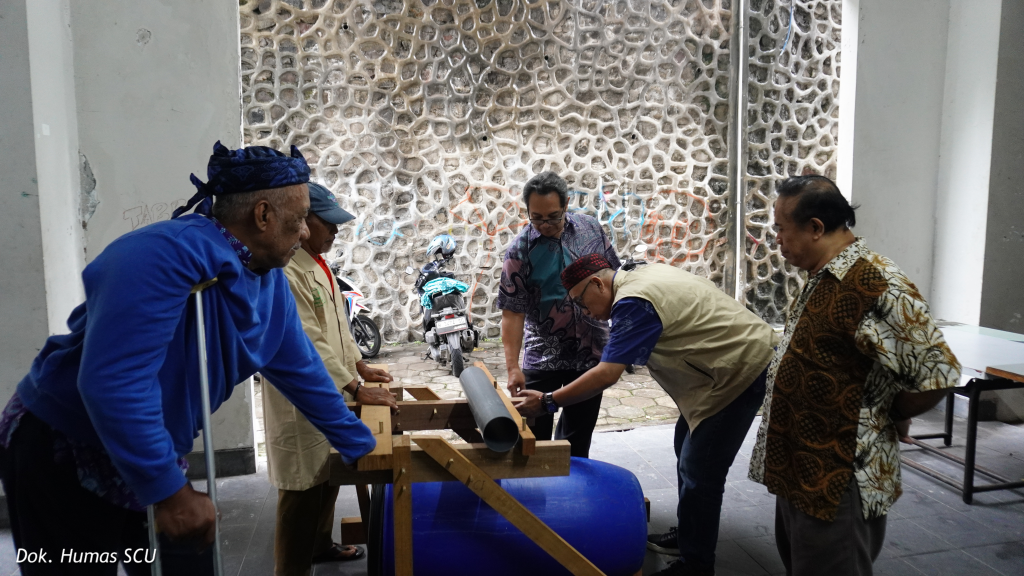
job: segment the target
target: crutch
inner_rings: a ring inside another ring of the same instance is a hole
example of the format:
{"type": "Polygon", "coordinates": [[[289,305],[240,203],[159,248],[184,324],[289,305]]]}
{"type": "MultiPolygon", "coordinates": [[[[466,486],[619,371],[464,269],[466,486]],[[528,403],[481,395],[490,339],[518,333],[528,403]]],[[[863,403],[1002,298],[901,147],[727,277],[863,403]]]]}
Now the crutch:
{"type": "MultiPolygon", "coordinates": [[[[212,436],[210,390],[203,304],[201,295],[203,290],[216,283],[217,277],[193,287],[191,292],[195,297],[197,335],[200,369],[200,386],[203,415],[203,433],[204,451],[206,463],[208,495],[212,502],[215,510],[215,539],[213,547],[214,576],[223,576],[223,571],[216,492],[214,452],[212,436]]],[[[154,504],[147,507],[148,527],[150,543],[156,554],[151,572],[151,576],[162,576],[159,542],[156,529],[154,504]]]]}

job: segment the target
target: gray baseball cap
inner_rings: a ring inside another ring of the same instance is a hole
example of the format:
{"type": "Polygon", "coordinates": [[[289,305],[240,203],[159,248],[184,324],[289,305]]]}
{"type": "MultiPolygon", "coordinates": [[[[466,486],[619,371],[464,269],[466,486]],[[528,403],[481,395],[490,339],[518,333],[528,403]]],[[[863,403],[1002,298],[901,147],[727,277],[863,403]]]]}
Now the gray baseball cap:
{"type": "Polygon", "coordinates": [[[332,224],[340,225],[355,219],[353,215],[343,209],[338,204],[336,198],[326,187],[311,181],[308,184],[310,200],[310,211],[328,222],[332,224]]]}

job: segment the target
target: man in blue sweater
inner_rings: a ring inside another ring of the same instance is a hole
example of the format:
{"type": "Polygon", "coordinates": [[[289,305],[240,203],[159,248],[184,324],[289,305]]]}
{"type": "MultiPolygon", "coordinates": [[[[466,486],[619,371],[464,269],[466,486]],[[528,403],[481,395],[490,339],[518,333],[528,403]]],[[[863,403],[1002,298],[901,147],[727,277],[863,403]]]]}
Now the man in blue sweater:
{"type": "Polygon", "coordinates": [[[164,573],[202,573],[191,550],[212,543],[215,513],[208,495],[194,491],[184,476],[184,456],[191,450],[202,423],[193,287],[217,279],[201,293],[205,309],[212,409],[216,410],[231,394],[234,387],[257,371],[265,374],[350,463],[374,449],[373,434],[350,412],[301,325],[293,298],[282,270],[307,236],[309,167],[294,146],[290,157],[265,146],[230,150],[217,143],[208,168],[209,183],[191,177],[200,191],[168,221],[152,224],[116,239],[82,272],[86,299],[69,317],[70,334],[50,336],[0,418],[0,473],[7,499],[16,547],[45,554],[43,562],[20,565],[24,574],[116,574],[117,564],[68,564],[67,551],[118,554],[129,574],[149,574],[149,565],[138,566],[123,556],[125,548],[147,548],[144,507],[155,503],[158,529],[169,540],[190,543],[182,554],[164,550],[164,573]],[[197,202],[196,214],[181,216],[197,202]]]}

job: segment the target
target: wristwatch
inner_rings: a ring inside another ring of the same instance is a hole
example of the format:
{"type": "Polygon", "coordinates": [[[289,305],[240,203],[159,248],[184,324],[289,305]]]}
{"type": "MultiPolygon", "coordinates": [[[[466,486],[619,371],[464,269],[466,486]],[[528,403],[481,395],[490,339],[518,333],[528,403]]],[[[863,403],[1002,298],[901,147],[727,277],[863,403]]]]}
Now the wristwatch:
{"type": "Polygon", "coordinates": [[[559,406],[553,398],[553,392],[547,392],[549,393],[544,393],[541,399],[541,403],[547,413],[552,414],[558,411],[559,406]]]}

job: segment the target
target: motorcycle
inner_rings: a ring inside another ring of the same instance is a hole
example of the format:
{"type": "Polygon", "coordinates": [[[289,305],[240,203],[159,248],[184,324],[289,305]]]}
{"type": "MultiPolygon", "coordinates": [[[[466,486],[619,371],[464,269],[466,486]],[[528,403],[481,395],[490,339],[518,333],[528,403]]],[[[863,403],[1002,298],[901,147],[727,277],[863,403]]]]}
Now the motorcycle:
{"type": "MultiPolygon", "coordinates": [[[[459,377],[464,369],[463,353],[471,352],[479,342],[479,331],[471,324],[467,310],[466,300],[462,294],[467,288],[456,281],[454,274],[445,269],[453,259],[456,241],[447,235],[440,235],[428,244],[428,263],[421,268],[414,284],[415,289],[420,298],[423,321],[424,339],[429,346],[427,357],[439,362],[443,366],[450,363],[452,375],[459,377]],[[430,307],[424,306],[428,302],[430,307]]],[[[406,268],[406,274],[411,275],[417,272],[411,266],[406,268]]]]}
{"type": "Polygon", "coordinates": [[[340,276],[341,272],[336,265],[331,267],[335,275],[335,280],[345,300],[345,312],[348,319],[349,329],[360,351],[363,358],[373,358],[377,356],[382,345],[382,337],[379,329],[370,318],[370,309],[360,302],[366,297],[355,286],[354,281],[347,277],[340,276]]]}
{"type": "Polygon", "coordinates": [[[630,271],[634,270],[638,267],[648,264],[648,262],[642,258],[648,250],[648,246],[644,244],[638,244],[634,249],[634,255],[630,255],[628,259],[620,265],[620,270],[626,271],[630,271]],[[636,259],[634,256],[635,255],[641,259],[636,259]]]}

